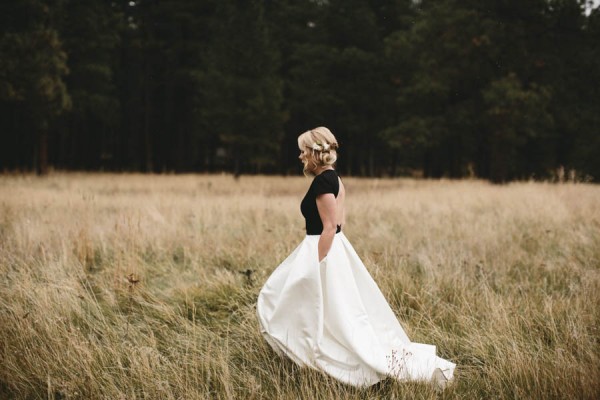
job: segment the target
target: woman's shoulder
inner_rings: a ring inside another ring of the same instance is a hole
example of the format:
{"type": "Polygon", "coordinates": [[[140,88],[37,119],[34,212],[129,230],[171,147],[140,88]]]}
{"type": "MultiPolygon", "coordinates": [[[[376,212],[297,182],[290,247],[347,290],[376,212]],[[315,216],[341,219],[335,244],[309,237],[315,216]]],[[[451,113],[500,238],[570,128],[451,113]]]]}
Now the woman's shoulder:
{"type": "Polygon", "coordinates": [[[328,169],[313,177],[313,183],[316,182],[336,182],[337,180],[337,176],[338,176],[336,171],[332,169],[328,169]]]}
{"type": "Polygon", "coordinates": [[[329,192],[334,193],[337,197],[337,193],[339,190],[339,183],[337,178],[338,176],[336,171],[332,169],[328,169],[319,174],[315,176],[311,185],[315,192],[319,194],[329,192]]]}

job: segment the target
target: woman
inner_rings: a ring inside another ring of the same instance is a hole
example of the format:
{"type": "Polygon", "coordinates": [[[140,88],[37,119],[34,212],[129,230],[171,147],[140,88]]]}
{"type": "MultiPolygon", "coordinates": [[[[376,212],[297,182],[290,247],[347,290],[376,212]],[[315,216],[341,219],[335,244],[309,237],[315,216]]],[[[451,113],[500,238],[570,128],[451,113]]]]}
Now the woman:
{"type": "Polygon", "coordinates": [[[403,380],[432,380],[440,388],[453,378],[455,364],[436,356],[435,346],[411,342],[382,294],[341,229],[345,221],[344,205],[346,188],[333,167],[337,158],[338,141],[326,127],[320,127],[301,134],[298,139],[305,175],[314,178],[301,204],[301,211],[306,221],[306,236],[300,244],[273,272],[260,292],[257,303],[257,311],[263,335],[276,352],[289,357],[298,364],[321,370],[346,383],[357,386],[370,386],[388,376],[403,380]]]}

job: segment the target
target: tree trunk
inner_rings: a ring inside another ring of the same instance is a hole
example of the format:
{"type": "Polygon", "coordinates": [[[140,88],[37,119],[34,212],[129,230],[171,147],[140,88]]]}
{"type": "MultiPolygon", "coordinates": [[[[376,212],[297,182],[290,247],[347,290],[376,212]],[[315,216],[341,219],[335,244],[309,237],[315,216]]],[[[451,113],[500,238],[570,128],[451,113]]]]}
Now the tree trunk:
{"type": "Polygon", "coordinates": [[[145,168],[146,172],[153,172],[152,153],[152,145],[150,129],[150,115],[151,111],[150,100],[150,88],[148,68],[148,60],[145,60],[146,66],[146,75],[144,92],[144,113],[143,134],[144,138],[145,168]]]}
{"type": "Polygon", "coordinates": [[[37,156],[36,171],[37,175],[46,175],[48,172],[48,133],[46,129],[41,129],[38,131],[37,150],[37,156]]]}

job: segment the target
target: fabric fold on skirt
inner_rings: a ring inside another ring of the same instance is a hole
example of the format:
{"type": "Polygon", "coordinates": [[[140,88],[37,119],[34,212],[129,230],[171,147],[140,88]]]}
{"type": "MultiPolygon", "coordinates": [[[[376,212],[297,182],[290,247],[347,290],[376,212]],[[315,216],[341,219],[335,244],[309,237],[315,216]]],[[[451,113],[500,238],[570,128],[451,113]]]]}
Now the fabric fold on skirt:
{"type": "Polygon", "coordinates": [[[449,381],[453,378],[455,364],[437,356],[435,346],[411,342],[383,295],[343,232],[335,234],[331,249],[325,259],[318,262],[318,235],[307,235],[294,251],[276,268],[259,293],[257,304],[257,312],[262,334],[276,352],[287,356],[300,365],[321,370],[343,382],[357,386],[366,386],[374,384],[388,376],[403,380],[430,380],[438,367],[449,381]]]}

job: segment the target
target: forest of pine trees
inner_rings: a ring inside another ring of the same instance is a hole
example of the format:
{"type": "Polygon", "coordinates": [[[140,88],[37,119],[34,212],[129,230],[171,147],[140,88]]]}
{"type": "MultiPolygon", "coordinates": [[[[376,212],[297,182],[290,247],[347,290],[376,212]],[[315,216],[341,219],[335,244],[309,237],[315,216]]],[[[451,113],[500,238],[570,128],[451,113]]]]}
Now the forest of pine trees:
{"type": "Polygon", "coordinates": [[[546,179],[560,167],[577,171],[578,176],[600,182],[600,11],[585,0],[201,0],[13,0],[0,3],[0,171],[33,170],[44,174],[48,169],[163,172],[299,173],[297,135],[320,124],[329,127],[340,140],[340,173],[363,176],[396,176],[410,174],[455,178],[474,176],[499,182],[521,179],[546,179]]]}

